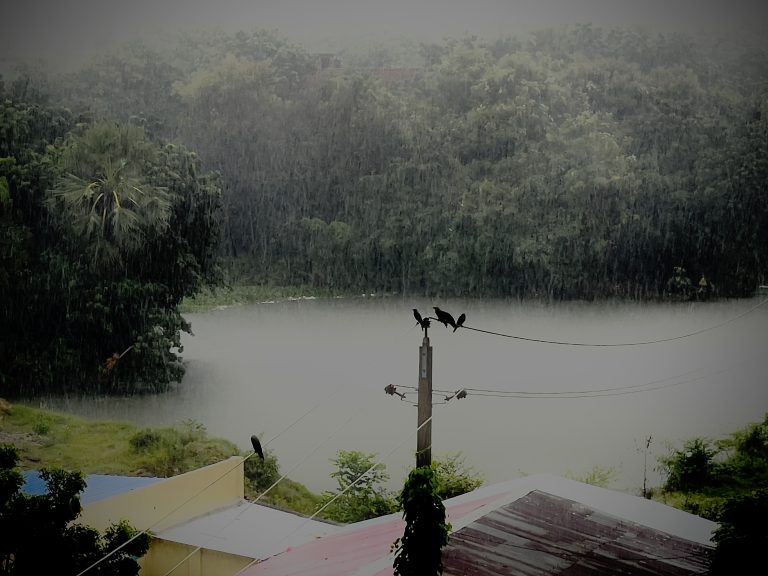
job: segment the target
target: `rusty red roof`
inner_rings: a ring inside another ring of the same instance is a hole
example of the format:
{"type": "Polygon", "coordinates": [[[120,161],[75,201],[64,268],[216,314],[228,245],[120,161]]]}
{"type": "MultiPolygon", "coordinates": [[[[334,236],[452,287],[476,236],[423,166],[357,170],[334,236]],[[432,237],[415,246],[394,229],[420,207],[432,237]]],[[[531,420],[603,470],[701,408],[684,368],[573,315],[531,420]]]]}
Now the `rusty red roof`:
{"type": "Polygon", "coordinates": [[[593,576],[615,574],[684,576],[706,572],[709,547],[661,532],[605,514],[575,502],[545,493],[534,491],[514,502],[496,509],[453,534],[443,554],[445,576],[490,576],[512,574],[519,576],[593,576]]]}
{"type": "MultiPolygon", "coordinates": [[[[454,529],[443,555],[446,576],[492,576],[512,574],[527,576],[561,575],[568,576],[614,574],[686,576],[705,572],[711,532],[716,524],[659,503],[549,475],[538,475],[483,488],[445,502],[449,521],[454,529]]],[[[243,574],[253,576],[392,576],[391,544],[403,533],[404,521],[396,514],[351,525],[336,533],[288,550],[251,567],[243,574]]]]}

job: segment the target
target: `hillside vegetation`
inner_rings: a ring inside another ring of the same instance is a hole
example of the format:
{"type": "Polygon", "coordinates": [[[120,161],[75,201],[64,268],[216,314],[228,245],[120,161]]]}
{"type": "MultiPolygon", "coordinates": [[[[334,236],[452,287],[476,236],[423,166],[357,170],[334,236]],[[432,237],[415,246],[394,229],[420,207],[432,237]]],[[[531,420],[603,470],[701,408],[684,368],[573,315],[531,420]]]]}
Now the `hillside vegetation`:
{"type": "Polygon", "coordinates": [[[220,173],[224,215],[221,249],[232,283],[306,286],[334,291],[397,291],[417,294],[565,298],[691,296],[703,276],[708,290],[727,297],[749,294],[767,278],[763,251],[768,242],[768,83],[768,51],[746,40],[708,39],[584,25],[492,40],[466,36],[437,43],[409,43],[317,56],[271,32],[190,34],[166,40],[162,49],[134,43],[99,58],[76,73],[50,79],[51,100],[92,115],[140,124],[152,133],[195,149],[204,168],[220,173]]]}
{"type": "MultiPolygon", "coordinates": [[[[13,444],[19,450],[21,470],[38,470],[44,467],[112,475],[167,477],[176,475],[218,462],[234,455],[246,455],[228,440],[209,437],[203,425],[193,420],[180,423],[176,427],[142,429],[129,423],[108,421],[94,421],[3,401],[0,419],[0,444],[13,444]]],[[[321,497],[311,492],[303,485],[286,478],[259,501],[304,513],[312,513],[318,508],[321,497]]],[[[271,467],[266,475],[261,473],[263,464],[257,459],[248,459],[246,495],[254,499],[275,480],[279,470],[276,459],[272,456],[265,461],[271,467]]]]}

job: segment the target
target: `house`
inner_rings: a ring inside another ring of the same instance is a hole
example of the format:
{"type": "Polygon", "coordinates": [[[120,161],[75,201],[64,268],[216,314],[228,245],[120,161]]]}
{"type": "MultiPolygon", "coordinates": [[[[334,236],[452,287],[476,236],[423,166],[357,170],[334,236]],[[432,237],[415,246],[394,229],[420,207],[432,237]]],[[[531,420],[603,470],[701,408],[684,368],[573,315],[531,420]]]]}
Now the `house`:
{"type": "MultiPolygon", "coordinates": [[[[246,501],[244,497],[244,469],[242,457],[232,457],[215,464],[169,478],[144,478],[96,475],[86,476],[87,487],[81,495],[82,513],[76,522],[102,530],[119,521],[126,520],[136,529],[150,531],[153,536],[149,551],[140,562],[142,576],[184,575],[231,576],[261,557],[268,557],[339,529],[338,525],[317,521],[307,521],[303,516],[246,501]]],[[[42,494],[48,489],[37,473],[25,473],[25,493],[42,494]]]]}
{"type": "MultiPolygon", "coordinates": [[[[546,474],[524,477],[485,487],[445,501],[448,521],[452,526],[449,544],[442,550],[445,576],[488,576],[512,574],[525,576],[622,574],[683,576],[706,572],[715,523],[654,501],[546,474]]],[[[399,513],[341,527],[244,500],[243,458],[234,457],[216,464],[168,479],[109,479],[112,489],[107,497],[87,498],[79,522],[101,529],[124,518],[138,529],[151,531],[153,538],[148,554],[141,560],[143,576],[235,576],[392,576],[392,545],[403,533],[405,524],[399,513]]]]}

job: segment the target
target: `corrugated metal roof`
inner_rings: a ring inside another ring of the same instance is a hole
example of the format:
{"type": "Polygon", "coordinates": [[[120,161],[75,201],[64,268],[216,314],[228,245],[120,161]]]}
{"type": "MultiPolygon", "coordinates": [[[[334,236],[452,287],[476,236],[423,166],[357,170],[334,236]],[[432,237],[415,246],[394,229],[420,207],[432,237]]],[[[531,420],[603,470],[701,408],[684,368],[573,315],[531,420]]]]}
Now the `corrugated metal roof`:
{"type": "MultiPolygon", "coordinates": [[[[163,480],[162,478],[146,477],[133,477],[94,474],[86,476],[86,487],[81,495],[81,505],[85,505],[156,483],[163,480]]],[[[23,471],[25,483],[21,491],[29,495],[42,495],[47,493],[47,487],[37,471],[23,471]]]]}
{"type": "MultiPolygon", "coordinates": [[[[245,574],[281,576],[303,575],[322,576],[343,576],[362,572],[373,574],[370,570],[377,570],[377,561],[384,559],[384,568],[388,567],[390,575],[392,563],[389,557],[391,544],[398,538],[402,536],[405,524],[399,513],[344,526],[338,533],[287,551],[283,554],[270,558],[250,570],[245,574]]],[[[460,502],[446,509],[449,522],[456,522],[487,504],[496,500],[499,496],[492,494],[472,500],[460,502]]]]}
{"type": "MultiPolygon", "coordinates": [[[[716,524],[659,503],[549,475],[537,475],[486,487],[444,502],[454,531],[444,554],[445,575],[488,576],[512,573],[567,576],[603,574],[666,574],[680,576],[702,572],[712,529],[716,524]]],[[[404,524],[399,513],[349,526],[338,533],[289,550],[252,567],[246,574],[252,576],[387,576],[392,574],[391,544],[402,535],[404,524]]]]}
{"type": "Polygon", "coordinates": [[[630,574],[637,576],[682,576],[706,572],[708,547],[605,514],[573,501],[541,492],[535,491],[514,502],[492,511],[471,524],[452,534],[443,556],[446,576],[498,576],[510,574],[528,576],[630,574]]]}
{"type": "Polygon", "coordinates": [[[338,532],[343,527],[324,522],[308,520],[303,516],[269,507],[242,501],[239,505],[226,508],[191,520],[156,534],[157,538],[251,558],[263,558],[275,555],[291,547],[300,545],[317,538],[338,532]]]}

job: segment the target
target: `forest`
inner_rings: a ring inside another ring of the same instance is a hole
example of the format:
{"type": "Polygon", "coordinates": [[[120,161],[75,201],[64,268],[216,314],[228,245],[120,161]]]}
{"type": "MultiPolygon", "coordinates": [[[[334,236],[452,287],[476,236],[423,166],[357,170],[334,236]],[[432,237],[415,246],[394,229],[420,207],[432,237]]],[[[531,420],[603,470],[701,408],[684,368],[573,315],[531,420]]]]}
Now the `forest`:
{"type": "Polygon", "coordinates": [[[706,38],[579,25],[492,40],[469,36],[428,43],[407,41],[317,55],[271,31],[227,33],[186,32],[156,41],[127,43],[72,69],[51,73],[32,63],[20,67],[0,84],[0,284],[3,322],[17,338],[0,344],[3,382],[38,381],[65,390],[67,366],[91,365],[91,376],[108,388],[120,388],[118,369],[160,382],[178,380],[181,369],[171,351],[185,326],[176,306],[206,283],[294,286],[326,293],[396,293],[429,296],[561,299],[738,297],[751,295],[768,277],[768,51],[744,39],[706,38]]]}

